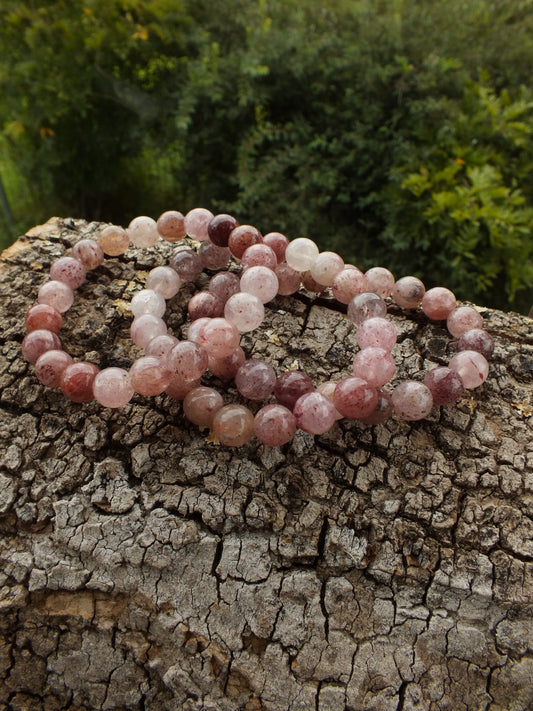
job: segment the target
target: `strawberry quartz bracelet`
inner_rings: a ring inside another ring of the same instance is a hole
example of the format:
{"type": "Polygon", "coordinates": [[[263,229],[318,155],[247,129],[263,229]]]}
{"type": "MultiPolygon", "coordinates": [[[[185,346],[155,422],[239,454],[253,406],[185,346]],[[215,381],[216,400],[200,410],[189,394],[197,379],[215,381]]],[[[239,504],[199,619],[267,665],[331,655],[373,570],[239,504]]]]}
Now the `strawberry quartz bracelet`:
{"type": "Polygon", "coordinates": [[[50,268],[50,279],[40,287],[37,304],[28,310],[25,321],[28,332],[22,343],[23,356],[35,366],[36,376],[42,384],[60,388],[72,402],[97,401],[105,407],[124,407],[136,392],[147,397],[164,393],[183,401],[184,415],[197,426],[210,428],[220,443],[230,446],[242,445],[255,435],[262,443],[277,447],[291,440],[297,428],[312,434],[324,434],[341,418],[357,419],[369,424],[380,424],[393,414],[410,421],[426,418],[435,406],[456,403],[466,390],[476,388],[486,380],[493,348],[492,338],[482,328],[482,316],[471,306],[457,306],[456,296],[440,286],[426,291],[422,281],[409,275],[396,281],[390,271],[380,266],[363,273],[333,252],[320,252],[316,244],[307,238],[288,239],[276,231],[263,236],[254,226],[240,225],[234,217],[197,208],[185,215],[175,211],[164,212],[157,221],[145,216],[135,218],[126,229],[111,224],[101,230],[98,241],[84,238],[76,244],[70,255],[59,258],[50,268]],[[58,335],[75,293],[85,280],[86,271],[98,268],[106,256],[121,256],[131,244],[137,247],[152,247],[160,238],[179,244],[168,265],[151,269],[144,289],[134,295],[130,306],[134,317],[130,331],[133,342],[145,351],[128,370],[111,366],[100,370],[92,363],[74,360],[62,350],[58,335]],[[303,370],[277,374],[271,364],[263,360],[247,359],[240,345],[240,335],[260,327],[265,315],[264,305],[276,297],[297,293],[301,286],[316,293],[329,289],[334,298],[346,305],[349,319],[357,326],[356,338],[359,349],[353,359],[353,373],[337,382],[329,381],[316,386],[303,370]],[[387,318],[387,300],[404,309],[421,309],[430,320],[445,321],[450,334],[457,339],[457,352],[446,367],[438,366],[427,372],[422,380],[408,380],[386,389],[397,369],[391,352],[397,340],[396,328],[387,318]],[[206,269],[212,272],[208,289],[194,294],[187,306],[191,321],[186,341],[169,334],[163,318],[168,300],[174,297],[185,282],[193,282],[206,269]],[[225,404],[219,391],[200,382],[206,372],[222,380],[232,380],[241,396],[256,403],[271,399],[256,412],[241,403],[225,404]],[[196,251],[184,241],[187,236],[200,244],[196,251]]]}

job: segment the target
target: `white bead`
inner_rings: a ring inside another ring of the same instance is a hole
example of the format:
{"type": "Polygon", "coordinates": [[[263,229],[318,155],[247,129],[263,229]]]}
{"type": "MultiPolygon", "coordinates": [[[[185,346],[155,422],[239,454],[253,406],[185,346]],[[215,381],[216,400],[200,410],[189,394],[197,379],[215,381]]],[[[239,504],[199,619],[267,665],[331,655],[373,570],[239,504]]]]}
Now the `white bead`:
{"type": "Polygon", "coordinates": [[[309,270],[319,254],[319,250],[316,244],[311,240],[307,238],[297,238],[289,243],[286,249],[285,258],[287,264],[297,271],[302,272],[309,270]]]}
{"type": "Polygon", "coordinates": [[[138,247],[149,247],[154,245],[159,239],[159,234],[155,220],[146,216],[140,216],[133,219],[126,230],[132,244],[138,247]]]}
{"type": "Polygon", "coordinates": [[[144,289],[134,295],[131,302],[131,310],[134,316],[137,317],[143,314],[150,314],[160,318],[165,313],[166,307],[166,301],[162,295],[151,289],[144,289]]]}

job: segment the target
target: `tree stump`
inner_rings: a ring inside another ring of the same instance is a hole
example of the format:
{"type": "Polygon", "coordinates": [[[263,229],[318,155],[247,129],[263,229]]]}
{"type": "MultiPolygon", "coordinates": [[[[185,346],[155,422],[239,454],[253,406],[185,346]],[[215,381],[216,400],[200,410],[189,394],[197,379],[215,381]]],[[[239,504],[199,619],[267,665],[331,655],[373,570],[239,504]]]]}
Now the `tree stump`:
{"type": "MultiPolygon", "coordinates": [[[[5,252],[0,263],[1,332],[0,379],[0,709],[177,711],[294,710],[344,711],[409,709],[517,711],[533,708],[533,387],[533,321],[525,317],[480,308],[496,346],[488,381],[455,406],[435,410],[428,420],[411,423],[394,418],[374,428],[343,419],[324,437],[298,432],[292,443],[275,450],[252,441],[239,449],[221,446],[182,418],[181,404],[168,397],[136,398],[120,411],[66,401],[60,391],[42,387],[20,353],[25,312],[32,304],[52,262],[83,235],[97,233],[101,225],[70,219],[55,219],[33,230],[5,252]]],[[[151,250],[129,250],[126,257],[106,260],[79,289],[60,336],[70,355],[104,365],[129,366],[136,352],[129,342],[128,302],[149,268],[166,263],[173,246],[162,244],[151,250]]],[[[334,301],[303,294],[272,301],[263,327],[242,339],[247,354],[267,358],[280,371],[299,365],[320,382],[349,372],[355,341],[352,326],[334,301]]],[[[455,348],[443,325],[390,309],[400,337],[395,350],[401,378],[415,375],[432,363],[446,364],[455,348]]],[[[178,336],[186,320],[184,305],[202,279],[169,302],[167,323],[178,336]]],[[[236,390],[225,384],[224,395],[237,400],[236,390]]]]}

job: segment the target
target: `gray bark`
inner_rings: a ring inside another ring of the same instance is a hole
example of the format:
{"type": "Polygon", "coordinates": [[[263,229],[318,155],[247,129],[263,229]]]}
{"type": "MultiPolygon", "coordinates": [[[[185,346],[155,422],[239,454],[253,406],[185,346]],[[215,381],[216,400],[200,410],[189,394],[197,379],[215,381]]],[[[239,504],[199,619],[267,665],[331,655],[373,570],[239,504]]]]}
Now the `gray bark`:
{"type": "MultiPolygon", "coordinates": [[[[1,336],[0,355],[0,709],[84,709],[168,711],[316,709],[320,711],[481,709],[517,711],[533,708],[533,449],[532,426],[533,322],[526,317],[482,309],[486,327],[497,342],[489,380],[456,406],[436,410],[428,420],[409,424],[395,419],[374,428],[344,420],[320,438],[299,432],[292,443],[278,450],[253,442],[237,449],[222,447],[182,418],[181,405],[165,396],[135,399],[119,411],[68,402],[59,391],[42,387],[20,353],[26,309],[33,304],[51,263],[83,234],[97,232],[99,225],[56,218],[18,241],[0,261],[1,336]]],[[[131,250],[125,258],[107,260],[79,290],[60,336],[68,353],[103,365],[131,363],[127,301],[143,281],[147,269],[167,261],[171,247],[162,245],[148,252],[131,250]]],[[[302,296],[278,299],[268,307],[264,327],[243,338],[246,353],[268,358],[281,371],[296,363],[322,381],[349,372],[354,340],[351,324],[333,302],[302,296]]],[[[447,363],[454,346],[441,324],[430,324],[421,315],[392,312],[401,337],[396,350],[400,378],[415,375],[432,363],[447,363]]],[[[194,288],[189,286],[169,304],[168,324],[177,335],[185,321],[183,307],[194,288]]],[[[223,386],[230,400],[237,398],[234,389],[223,386]]]]}

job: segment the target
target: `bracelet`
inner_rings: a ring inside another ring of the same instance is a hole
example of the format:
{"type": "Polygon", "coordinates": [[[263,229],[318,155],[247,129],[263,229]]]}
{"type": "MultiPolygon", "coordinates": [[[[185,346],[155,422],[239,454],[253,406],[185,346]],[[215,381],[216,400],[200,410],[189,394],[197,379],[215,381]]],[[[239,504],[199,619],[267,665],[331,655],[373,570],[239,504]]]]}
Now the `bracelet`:
{"type": "Polygon", "coordinates": [[[312,434],[324,434],[342,417],[379,425],[394,412],[404,420],[423,420],[435,406],[456,403],[466,390],[480,386],[488,376],[488,362],[493,350],[492,338],[482,329],[482,316],[470,306],[458,306],[453,292],[439,286],[427,291],[419,279],[409,276],[396,281],[389,270],[377,266],[363,273],[333,252],[319,252],[317,245],[306,237],[290,241],[277,231],[264,236],[253,226],[239,225],[234,217],[197,208],[184,215],[176,211],[163,212],[157,222],[146,216],[134,218],[126,230],[112,224],[103,229],[97,241],[83,239],[74,246],[71,256],[61,257],[51,265],[50,278],[39,290],[38,303],[25,314],[28,333],[21,344],[24,357],[35,366],[37,377],[43,384],[59,388],[74,402],[86,402],[94,398],[105,407],[120,407],[128,403],[135,392],[148,396],[164,392],[183,401],[184,416],[201,427],[210,427],[218,441],[229,446],[243,445],[255,434],[262,443],[277,447],[291,440],[297,427],[312,434]],[[198,251],[180,245],[167,267],[157,267],[148,274],[146,288],[134,295],[130,306],[134,317],[130,330],[132,340],[146,352],[128,370],[111,366],[100,371],[94,364],[81,361],[75,362],[62,349],[57,335],[63,323],[62,315],[73,304],[74,292],[85,280],[86,271],[102,265],[105,255],[117,256],[125,252],[130,243],[138,247],[152,247],[160,237],[176,244],[188,236],[201,243],[198,251]],[[336,299],[348,307],[348,316],[357,326],[358,351],[353,358],[353,375],[336,382],[329,381],[316,387],[304,371],[290,371],[278,376],[267,361],[247,360],[239,343],[241,334],[259,327],[264,317],[264,305],[277,296],[294,294],[302,286],[317,293],[329,288],[336,299]],[[396,341],[396,329],[386,318],[388,298],[404,309],[421,309],[432,320],[444,320],[459,349],[447,367],[438,366],[428,372],[422,381],[407,380],[389,392],[383,388],[394,376],[395,366],[391,351],[396,341]],[[187,304],[191,321],[187,340],[180,340],[169,334],[162,318],[168,300],[177,294],[183,282],[194,281],[204,269],[225,270],[231,256],[242,264],[241,277],[231,271],[220,271],[210,278],[208,291],[197,292],[187,304]],[[200,384],[206,369],[220,379],[233,379],[240,394],[256,403],[274,395],[278,402],[266,404],[255,414],[242,404],[225,404],[218,390],[200,384]]]}

